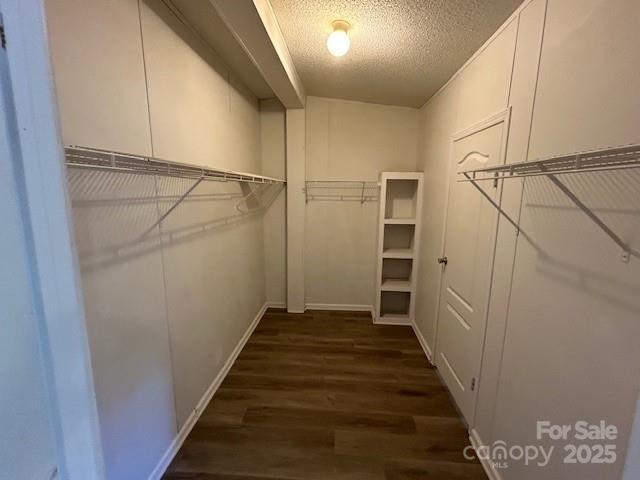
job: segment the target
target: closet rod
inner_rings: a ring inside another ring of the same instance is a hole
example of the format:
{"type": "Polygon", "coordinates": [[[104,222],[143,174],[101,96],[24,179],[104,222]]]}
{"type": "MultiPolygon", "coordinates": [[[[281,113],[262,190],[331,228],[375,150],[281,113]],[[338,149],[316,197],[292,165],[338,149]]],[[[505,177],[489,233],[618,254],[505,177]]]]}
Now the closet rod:
{"type": "Polygon", "coordinates": [[[65,158],[67,167],[74,168],[82,168],[138,174],[158,175],[181,178],[187,178],[196,180],[201,179],[207,181],[234,181],[250,183],[271,184],[285,184],[285,180],[260,175],[205,167],[179,162],[175,162],[156,158],[94,148],[78,146],[66,146],[65,151],[65,158]]]}

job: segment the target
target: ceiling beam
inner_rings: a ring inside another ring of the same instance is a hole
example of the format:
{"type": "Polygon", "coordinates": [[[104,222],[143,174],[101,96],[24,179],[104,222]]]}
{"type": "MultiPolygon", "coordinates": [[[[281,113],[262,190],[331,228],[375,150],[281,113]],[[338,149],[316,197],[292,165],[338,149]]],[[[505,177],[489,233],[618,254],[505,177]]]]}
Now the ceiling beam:
{"type": "Polygon", "coordinates": [[[306,96],[273,11],[268,0],[209,0],[273,91],[284,106],[289,109],[303,108],[306,96]]]}

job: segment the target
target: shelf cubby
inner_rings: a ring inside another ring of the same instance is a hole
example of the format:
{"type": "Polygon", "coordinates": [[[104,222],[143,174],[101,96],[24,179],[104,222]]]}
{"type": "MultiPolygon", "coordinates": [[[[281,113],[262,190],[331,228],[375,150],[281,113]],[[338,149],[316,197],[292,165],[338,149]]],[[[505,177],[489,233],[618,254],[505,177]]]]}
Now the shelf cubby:
{"type": "Polygon", "coordinates": [[[396,221],[400,222],[412,220],[415,224],[416,215],[418,186],[418,179],[389,178],[387,182],[385,208],[385,222],[396,221]]]}
{"type": "Polygon", "coordinates": [[[384,248],[407,248],[411,249],[413,247],[415,235],[415,225],[411,224],[407,225],[397,224],[385,224],[383,230],[384,237],[383,242],[384,248]]]}
{"type": "Polygon", "coordinates": [[[412,287],[412,275],[413,261],[410,259],[402,259],[384,258],[383,261],[381,290],[384,291],[410,292],[412,287]]]}
{"type": "Polygon", "coordinates": [[[381,297],[380,314],[381,318],[386,319],[394,318],[395,319],[403,319],[410,320],[411,292],[381,291],[381,297]]]}

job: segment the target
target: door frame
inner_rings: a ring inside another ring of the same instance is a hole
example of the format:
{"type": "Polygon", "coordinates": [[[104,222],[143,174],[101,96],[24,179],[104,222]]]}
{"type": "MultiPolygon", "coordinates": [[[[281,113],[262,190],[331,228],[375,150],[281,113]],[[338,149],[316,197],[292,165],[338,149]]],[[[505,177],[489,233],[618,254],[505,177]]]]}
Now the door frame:
{"type": "MultiPolygon", "coordinates": [[[[473,124],[454,133],[451,137],[449,148],[449,157],[447,169],[446,197],[443,218],[443,230],[441,240],[440,257],[444,256],[446,251],[446,238],[448,226],[448,220],[454,159],[454,143],[458,141],[502,123],[504,124],[500,148],[499,163],[503,165],[506,161],[512,106],[510,106],[505,109],[497,112],[473,124]]],[[[474,405],[480,388],[483,355],[490,300],[492,289],[492,281],[495,259],[499,212],[496,213],[492,226],[491,252],[488,252],[491,258],[489,268],[486,273],[489,284],[485,301],[484,310],[482,314],[483,324],[480,334],[482,341],[480,360],[476,377],[476,383],[474,391],[474,405]]],[[[433,359],[432,363],[436,365],[439,352],[439,335],[440,311],[445,267],[440,269],[440,273],[438,281],[438,293],[436,302],[433,359]]],[[[468,420],[470,429],[475,422],[476,409],[474,406],[472,417],[468,420]]],[[[502,183],[500,183],[497,200],[500,205],[502,198],[502,183]]]]}
{"type": "Polygon", "coordinates": [[[22,220],[29,260],[31,292],[33,298],[39,345],[42,355],[49,410],[57,463],[57,478],[61,480],[103,480],[105,476],[97,407],[77,257],[75,246],[62,139],[48,41],[44,0],[0,0],[0,12],[5,33],[9,78],[6,86],[13,101],[15,134],[11,142],[13,162],[15,166],[22,220]]]}

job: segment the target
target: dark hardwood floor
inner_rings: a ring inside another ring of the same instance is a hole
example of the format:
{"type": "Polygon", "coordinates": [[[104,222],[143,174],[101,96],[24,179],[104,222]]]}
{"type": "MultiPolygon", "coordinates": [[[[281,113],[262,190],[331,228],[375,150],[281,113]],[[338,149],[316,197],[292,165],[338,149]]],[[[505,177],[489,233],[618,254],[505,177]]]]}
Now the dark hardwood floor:
{"type": "Polygon", "coordinates": [[[368,313],[312,311],[299,315],[270,310],[265,315],[164,476],[164,480],[245,480],[412,479],[457,480],[486,479],[481,466],[464,459],[462,452],[468,441],[467,433],[435,372],[428,362],[410,326],[373,326],[368,313]]]}

